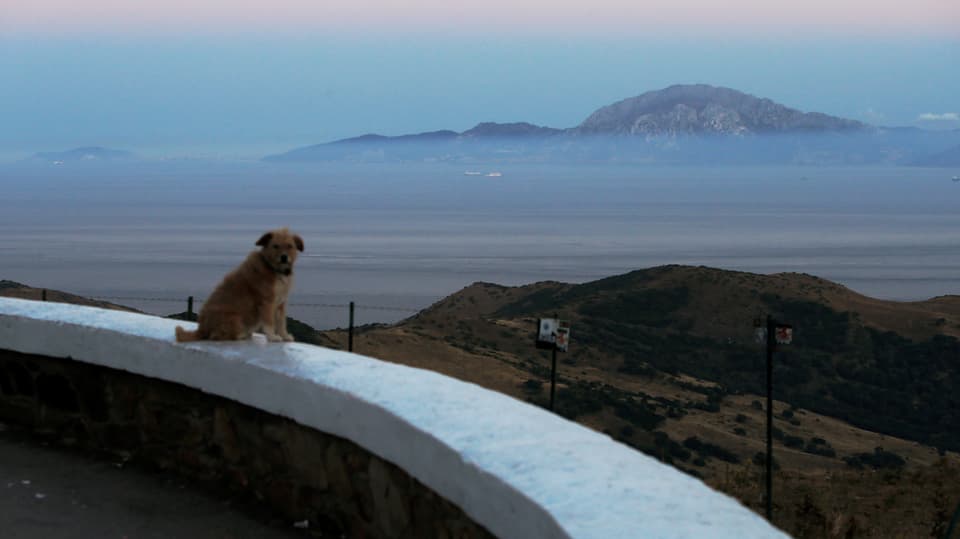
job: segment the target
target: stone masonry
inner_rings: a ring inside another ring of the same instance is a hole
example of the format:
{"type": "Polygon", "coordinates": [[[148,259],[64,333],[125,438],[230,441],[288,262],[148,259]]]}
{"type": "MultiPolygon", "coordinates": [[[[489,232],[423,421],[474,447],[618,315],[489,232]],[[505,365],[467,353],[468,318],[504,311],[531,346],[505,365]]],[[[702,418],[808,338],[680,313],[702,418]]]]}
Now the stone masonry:
{"type": "Polygon", "coordinates": [[[180,385],[68,359],[58,359],[0,350],[0,421],[21,425],[56,443],[108,454],[125,461],[174,473],[205,485],[224,495],[268,506],[272,513],[291,522],[309,520],[311,530],[326,537],[486,539],[493,536],[456,507],[395,466],[347,440],[315,430],[237,402],[180,385]]]}

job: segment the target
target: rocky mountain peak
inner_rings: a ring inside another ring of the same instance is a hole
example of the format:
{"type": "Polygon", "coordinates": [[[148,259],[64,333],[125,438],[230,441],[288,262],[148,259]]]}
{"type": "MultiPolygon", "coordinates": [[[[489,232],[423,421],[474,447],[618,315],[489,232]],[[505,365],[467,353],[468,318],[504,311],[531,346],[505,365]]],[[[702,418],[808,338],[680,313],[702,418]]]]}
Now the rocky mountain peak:
{"type": "Polygon", "coordinates": [[[805,113],[777,103],[769,99],[759,98],[732,89],[701,84],[689,85],[676,85],[660,90],[647,92],[598,109],[573,131],[580,134],[640,135],[728,134],[743,135],[758,133],[817,132],[858,130],[866,127],[863,123],[818,113],[805,113]]]}

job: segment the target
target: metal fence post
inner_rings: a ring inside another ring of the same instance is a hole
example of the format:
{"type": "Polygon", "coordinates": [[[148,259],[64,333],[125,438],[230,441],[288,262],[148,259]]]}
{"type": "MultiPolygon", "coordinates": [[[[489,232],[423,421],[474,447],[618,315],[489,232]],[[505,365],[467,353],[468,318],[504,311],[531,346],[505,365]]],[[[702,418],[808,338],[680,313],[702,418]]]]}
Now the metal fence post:
{"type": "Polygon", "coordinates": [[[348,351],[353,352],[354,323],[354,319],[355,305],[352,300],[349,304],[349,315],[348,338],[348,351]]]}
{"type": "Polygon", "coordinates": [[[552,349],[552,359],[551,376],[550,399],[549,410],[554,412],[555,397],[556,375],[557,349],[556,343],[552,349]]]}
{"type": "Polygon", "coordinates": [[[957,525],[960,520],[960,504],[958,504],[947,530],[944,536],[944,539],[950,539],[953,537],[953,533],[957,525]]]}
{"type": "Polygon", "coordinates": [[[194,300],[193,296],[188,296],[187,305],[187,319],[191,321],[194,315],[193,310],[193,306],[194,300]]]}
{"type": "Polygon", "coordinates": [[[766,382],[767,390],[766,428],[767,432],[766,447],[766,515],[768,522],[772,522],[772,474],[773,468],[772,464],[773,458],[772,442],[773,404],[772,396],[773,358],[776,342],[775,328],[776,324],[772,316],[767,315],[766,325],[766,364],[767,378],[766,382]]]}
{"type": "Polygon", "coordinates": [[[42,289],[42,294],[41,292],[42,300],[42,301],[46,302],[47,300],[47,289],[42,289]]]}
{"type": "MultiPolygon", "coordinates": [[[[550,395],[550,404],[549,408],[552,413],[554,411],[555,403],[556,370],[557,354],[556,331],[555,329],[554,336],[554,342],[552,348],[551,384],[550,395]]],[[[554,313],[554,319],[559,325],[559,317],[557,313],[554,313]]]]}

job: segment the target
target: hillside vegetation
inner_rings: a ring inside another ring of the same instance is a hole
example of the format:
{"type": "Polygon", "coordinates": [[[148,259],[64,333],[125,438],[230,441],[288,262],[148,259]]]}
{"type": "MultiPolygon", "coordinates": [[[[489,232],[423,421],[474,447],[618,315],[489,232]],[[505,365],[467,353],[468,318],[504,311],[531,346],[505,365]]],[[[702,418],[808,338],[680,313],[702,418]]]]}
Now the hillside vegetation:
{"type": "MultiPolygon", "coordinates": [[[[437,370],[546,407],[549,393],[549,354],[533,347],[536,318],[556,315],[572,322],[570,353],[559,355],[557,412],[702,478],[756,508],[762,507],[765,364],[763,349],[754,339],[753,320],[767,314],[794,326],[794,344],[780,347],[775,357],[775,449],[778,480],[776,523],[799,536],[877,536],[926,536],[937,525],[931,495],[939,491],[941,506],[951,505],[944,488],[960,499],[960,486],[935,488],[937,482],[959,477],[954,452],[960,450],[960,399],[954,389],[960,387],[960,297],[942,297],[920,302],[892,302],[866,297],[837,284],[805,274],[760,275],[701,267],[661,266],[583,284],[544,282],[514,288],[477,282],[397,325],[363,327],[355,339],[355,351],[397,362],[437,370]],[[801,529],[805,513],[818,513],[831,528],[801,529]]],[[[342,331],[324,332],[333,342],[346,342],[342,331]]]]}

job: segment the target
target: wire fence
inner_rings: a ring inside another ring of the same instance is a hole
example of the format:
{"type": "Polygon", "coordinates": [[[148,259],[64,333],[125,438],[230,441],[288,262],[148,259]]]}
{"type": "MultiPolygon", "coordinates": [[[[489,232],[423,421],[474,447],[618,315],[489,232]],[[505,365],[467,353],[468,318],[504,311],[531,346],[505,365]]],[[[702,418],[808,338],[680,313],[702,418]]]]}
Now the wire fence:
{"type": "MultiPolygon", "coordinates": [[[[186,310],[179,314],[170,316],[179,318],[183,314],[187,320],[196,320],[197,314],[194,306],[203,303],[205,299],[192,296],[184,298],[137,296],[85,296],[89,299],[110,302],[137,302],[148,303],[181,304],[186,303],[186,310]]],[[[315,309],[348,309],[348,350],[353,352],[353,347],[355,328],[355,311],[358,306],[354,301],[347,303],[323,303],[319,302],[287,303],[288,307],[315,309]]],[[[361,304],[359,309],[366,310],[412,314],[419,313],[421,309],[391,306],[361,304]]],[[[40,300],[48,301],[48,289],[41,289],[40,300]]]]}
{"type": "MultiPolygon", "coordinates": [[[[349,308],[352,302],[357,307],[368,310],[415,313],[419,312],[421,309],[402,307],[362,304],[356,304],[354,301],[349,303],[287,303],[287,307],[322,308],[349,308]]],[[[187,298],[168,298],[133,296],[87,296],[91,299],[103,301],[128,301],[168,303],[173,304],[186,302],[196,304],[200,304],[204,302],[205,298],[198,298],[191,296],[187,298]]]]}

